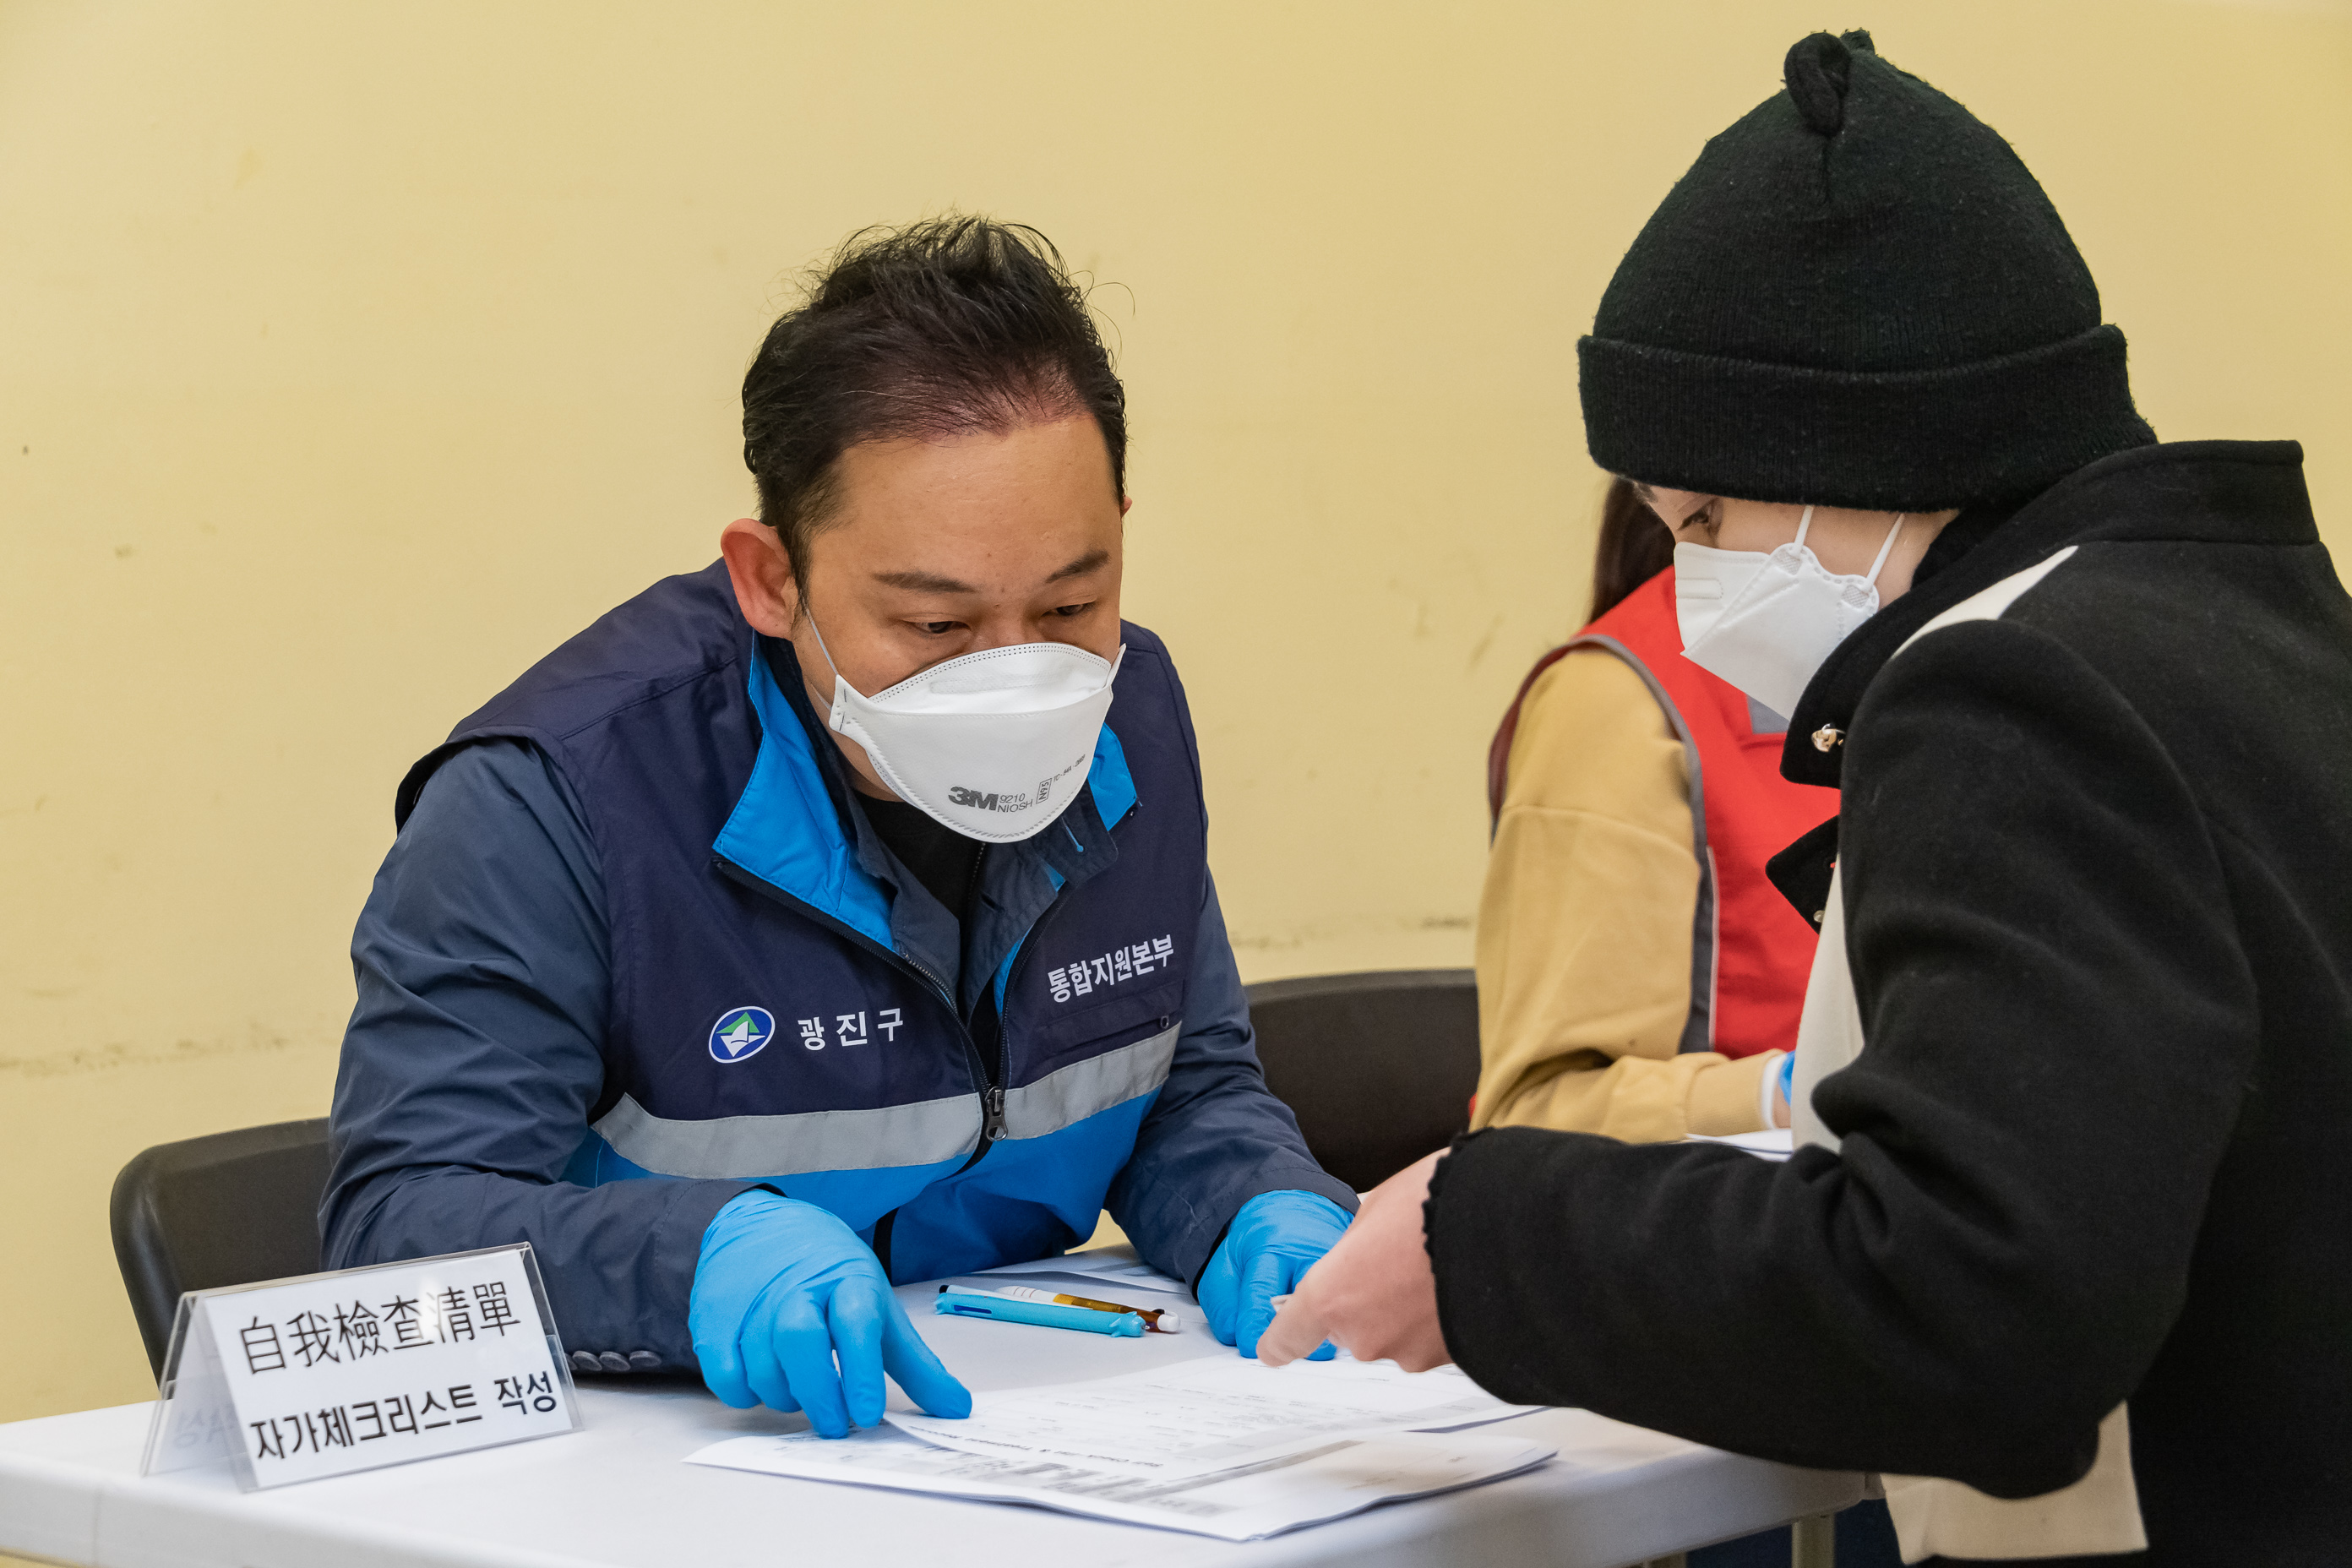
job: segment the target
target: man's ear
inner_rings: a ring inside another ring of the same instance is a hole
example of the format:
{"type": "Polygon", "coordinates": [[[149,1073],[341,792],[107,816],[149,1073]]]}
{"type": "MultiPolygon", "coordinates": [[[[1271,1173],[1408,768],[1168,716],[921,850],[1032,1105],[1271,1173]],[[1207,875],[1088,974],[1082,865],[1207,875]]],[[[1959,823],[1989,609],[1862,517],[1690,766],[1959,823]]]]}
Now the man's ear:
{"type": "Polygon", "coordinates": [[[769,637],[790,638],[797,616],[799,595],[790,559],[777,531],[753,519],[736,519],[723,529],[719,543],[740,612],[755,630],[769,637]]]}

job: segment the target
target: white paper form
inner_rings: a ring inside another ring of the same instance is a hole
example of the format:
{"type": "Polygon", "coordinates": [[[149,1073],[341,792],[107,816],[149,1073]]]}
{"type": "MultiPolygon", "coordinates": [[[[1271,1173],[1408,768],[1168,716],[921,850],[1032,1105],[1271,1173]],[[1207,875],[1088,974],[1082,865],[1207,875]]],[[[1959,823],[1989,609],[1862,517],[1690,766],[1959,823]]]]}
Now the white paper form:
{"type": "Polygon", "coordinates": [[[935,1447],[885,1426],[831,1441],[810,1433],[730,1439],[688,1456],[688,1462],[804,1479],[867,1485],[978,1500],[1024,1503],[1086,1516],[1246,1542],[1349,1515],[1368,1509],[1501,1479],[1540,1465],[1557,1451],[1548,1445],[1479,1434],[1408,1434],[1364,1438],[1336,1438],[1202,1475],[1149,1479],[1090,1468],[972,1454],[935,1447]]]}
{"type": "Polygon", "coordinates": [[[912,1411],[887,1413],[887,1422],[938,1446],[1016,1461],[1071,1465],[1103,1473],[1145,1479],[1192,1476],[1299,1451],[1339,1435],[1451,1431],[1507,1418],[1538,1407],[1507,1405],[1486,1394],[1454,1367],[1411,1374],[1388,1363],[1297,1362],[1278,1369],[1228,1354],[1207,1356],[1111,1378],[1042,1387],[977,1393],[970,1417],[948,1420],[912,1411]]]}

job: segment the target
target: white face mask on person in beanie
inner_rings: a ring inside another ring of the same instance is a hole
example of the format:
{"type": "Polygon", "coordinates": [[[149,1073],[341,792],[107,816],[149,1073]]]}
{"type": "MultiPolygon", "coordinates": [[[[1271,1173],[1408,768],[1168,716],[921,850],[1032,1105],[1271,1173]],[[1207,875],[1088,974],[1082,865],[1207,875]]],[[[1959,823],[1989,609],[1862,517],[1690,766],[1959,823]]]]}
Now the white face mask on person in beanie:
{"type": "Polygon", "coordinates": [[[1771,552],[1727,551],[1686,542],[1674,547],[1677,618],[1685,656],[1783,718],[1790,717],[1813,675],[1839,644],[1880,607],[1877,579],[1904,526],[1905,516],[1898,513],[1866,576],[1830,573],[1804,542],[1815,509],[1807,505],[1794,541],[1771,552]]]}
{"type": "MultiPolygon", "coordinates": [[[[1125,649],[1110,661],[1070,644],[1042,640],[986,648],[935,665],[871,697],[857,692],[835,668],[828,726],[861,744],[882,779],[901,799],[957,833],[990,844],[1026,839],[1055,821],[1088,776],[1097,739],[1114,696],[1112,686],[1125,649]]],[[[832,662],[819,629],[817,646],[832,662]]]]}

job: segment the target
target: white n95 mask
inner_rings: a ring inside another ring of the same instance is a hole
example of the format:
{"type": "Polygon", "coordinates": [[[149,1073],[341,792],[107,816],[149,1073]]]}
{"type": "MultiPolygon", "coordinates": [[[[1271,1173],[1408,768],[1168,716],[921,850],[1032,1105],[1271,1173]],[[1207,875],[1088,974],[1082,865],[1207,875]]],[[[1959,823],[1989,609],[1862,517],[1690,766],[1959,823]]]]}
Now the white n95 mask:
{"type": "Polygon", "coordinates": [[[1815,508],[1805,506],[1796,541],[1767,552],[1727,551],[1688,542],[1676,543],[1674,553],[1677,620],[1685,657],[1785,719],[1790,715],[1816,671],[1841,642],[1881,606],[1875,582],[1905,523],[1899,513],[1866,576],[1829,573],[1804,542],[1815,508]]]}
{"type": "MultiPolygon", "coordinates": [[[[1047,641],[990,647],[938,664],[871,697],[856,692],[834,667],[835,689],[827,725],[862,746],[884,781],[899,797],[957,833],[992,844],[1028,839],[1055,820],[1088,776],[1097,736],[1113,698],[1112,683],[1125,651],[1110,661],[1071,645],[1047,641]]],[[[819,630],[817,643],[832,663],[819,630]]]]}

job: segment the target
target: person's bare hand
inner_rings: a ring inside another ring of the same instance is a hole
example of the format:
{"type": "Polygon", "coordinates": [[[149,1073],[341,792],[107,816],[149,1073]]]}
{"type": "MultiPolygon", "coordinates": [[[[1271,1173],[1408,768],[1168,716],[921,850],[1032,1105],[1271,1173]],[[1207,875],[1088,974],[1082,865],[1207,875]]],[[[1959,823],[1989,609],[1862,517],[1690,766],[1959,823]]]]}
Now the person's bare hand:
{"type": "Polygon", "coordinates": [[[1423,1239],[1423,1207],[1432,1173],[1443,1152],[1428,1156],[1387,1180],[1364,1197],[1358,1217],[1334,1247],[1314,1265],[1258,1341],[1258,1357],[1265,1365],[1279,1366],[1306,1356],[1328,1338],[1360,1361],[1392,1359],[1410,1373],[1427,1370],[1451,1361],[1439,1325],[1433,1279],[1423,1239]]]}

